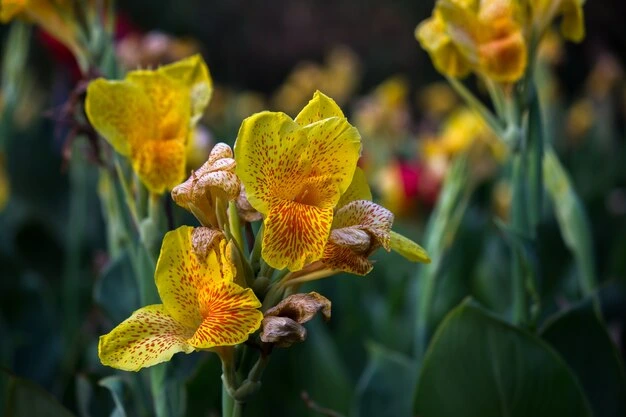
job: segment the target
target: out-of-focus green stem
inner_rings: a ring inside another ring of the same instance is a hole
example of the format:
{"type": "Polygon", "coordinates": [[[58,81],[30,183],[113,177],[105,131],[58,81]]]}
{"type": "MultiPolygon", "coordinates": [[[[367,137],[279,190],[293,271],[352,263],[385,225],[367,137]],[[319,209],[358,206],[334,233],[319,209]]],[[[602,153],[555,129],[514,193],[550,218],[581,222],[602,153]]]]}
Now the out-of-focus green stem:
{"type": "Polygon", "coordinates": [[[228,207],[228,217],[231,235],[237,244],[242,254],[244,249],[243,242],[242,230],[241,226],[240,219],[235,202],[231,200],[228,207]]]}
{"type": "Polygon", "coordinates": [[[262,246],[263,235],[264,229],[264,225],[261,225],[256,235],[254,244],[252,252],[250,256],[250,264],[254,272],[259,271],[261,258],[262,246]]]}
{"type": "Polygon", "coordinates": [[[478,113],[498,137],[504,138],[506,137],[503,125],[499,119],[465,87],[462,82],[452,77],[447,77],[448,81],[455,91],[461,96],[468,106],[478,113]]]}
{"type": "Polygon", "coordinates": [[[425,237],[426,249],[433,261],[429,264],[420,265],[418,281],[419,289],[418,309],[416,319],[414,352],[418,363],[421,363],[427,347],[431,332],[431,312],[434,299],[437,279],[446,251],[452,243],[467,206],[473,188],[471,184],[467,170],[467,161],[464,155],[456,158],[448,172],[435,209],[430,219],[425,237]]]}
{"type": "MultiPolygon", "coordinates": [[[[517,152],[513,157],[513,174],[512,178],[513,192],[511,206],[511,223],[515,231],[524,232],[528,229],[525,186],[526,178],[524,163],[524,156],[521,152],[517,152]]],[[[528,313],[527,298],[525,284],[525,276],[522,264],[522,254],[517,250],[513,249],[511,267],[513,311],[512,316],[513,323],[518,325],[527,323],[528,319],[528,313]]]]}

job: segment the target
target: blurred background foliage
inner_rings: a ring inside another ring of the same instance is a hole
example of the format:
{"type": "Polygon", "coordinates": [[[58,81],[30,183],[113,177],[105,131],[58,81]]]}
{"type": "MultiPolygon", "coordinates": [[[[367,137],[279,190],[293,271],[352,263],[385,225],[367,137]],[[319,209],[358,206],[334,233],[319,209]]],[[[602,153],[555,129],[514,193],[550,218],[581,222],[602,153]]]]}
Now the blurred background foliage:
{"type": "MultiPolygon", "coordinates": [[[[409,236],[420,239],[453,157],[468,150],[470,141],[487,149],[467,151],[475,192],[466,197],[467,210],[459,219],[455,236],[441,235],[442,245],[449,250],[436,283],[429,328],[433,329],[468,295],[504,318],[510,313],[509,248],[493,218],[506,216],[511,190],[498,176],[502,170],[488,134],[462,118],[460,100],[447,88],[413,37],[414,26],[432,13],[433,1],[274,1],[128,0],[118,3],[118,55],[127,68],[155,66],[199,50],[204,55],[216,83],[216,91],[190,153],[189,167],[200,165],[215,141],[233,142],[242,119],[262,109],[281,110],[293,115],[318,88],[337,100],[362,133],[364,145],[363,165],[378,200],[395,213],[397,226],[409,236]]],[[[107,238],[98,199],[98,155],[84,138],[72,143],[62,110],[80,77],[70,54],[41,30],[0,26],[3,43],[0,181],[0,365],[7,376],[1,380],[26,398],[42,398],[21,415],[64,415],[57,403],[78,416],[146,415],[149,394],[141,391],[146,374],[130,375],[103,368],[97,359],[97,338],[139,306],[129,265],[123,259],[111,264],[107,258],[107,238]]],[[[359,416],[398,416],[408,409],[415,383],[413,330],[419,295],[418,266],[402,261],[398,254],[378,254],[375,270],[367,277],[342,276],[309,285],[334,302],[331,323],[312,322],[307,341],[288,350],[276,350],[264,379],[264,388],[246,408],[246,415],[319,415],[319,407],[359,416]]],[[[623,359],[626,349],[626,85],[623,73],[626,50],[625,3],[617,0],[595,0],[585,6],[588,37],[579,45],[561,43],[556,36],[545,43],[541,91],[547,133],[589,213],[604,316],[610,337],[623,359]]],[[[581,300],[575,264],[548,203],[540,223],[538,263],[541,267],[541,316],[538,322],[558,349],[559,343],[581,343],[597,329],[592,322],[588,328],[548,327],[545,319],[581,300]]],[[[219,361],[214,355],[198,354],[175,358],[178,385],[171,397],[186,404],[187,416],[220,415],[219,361]]],[[[599,416],[622,416],[623,374],[611,360],[604,366],[618,375],[594,374],[592,378],[621,380],[599,416]]],[[[598,347],[598,358],[613,355],[609,343],[598,347]]],[[[175,211],[177,224],[194,224],[182,211],[175,211]]],[[[593,360],[583,358],[581,366],[588,370],[593,360]]]]}

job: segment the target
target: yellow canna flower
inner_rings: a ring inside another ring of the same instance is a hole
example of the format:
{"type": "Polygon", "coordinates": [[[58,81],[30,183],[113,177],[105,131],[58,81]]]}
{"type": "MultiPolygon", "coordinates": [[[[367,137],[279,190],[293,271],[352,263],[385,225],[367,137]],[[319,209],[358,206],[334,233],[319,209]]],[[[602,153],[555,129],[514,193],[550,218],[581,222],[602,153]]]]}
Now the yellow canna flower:
{"type": "Polygon", "coordinates": [[[341,110],[333,100],[318,91],[293,121],[287,114],[275,112],[261,112],[243,120],[235,146],[236,172],[244,185],[251,205],[264,216],[264,232],[262,244],[262,255],[269,266],[278,269],[300,270],[306,263],[321,259],[333,220],[333,209],[351,182],[361,149],[361,139],[357,129],[350,125],[341,110]]]}
{"type": "Polygon", "coordinates": [[[98,351],[100,359],[104,365],[128,371],[136,371],[171,359],[172,355],[179,352],[190,353],[195,350],[215,349],[224,346],[230,346],[242,343],[260,327],[263,315],[258,309],[261,305],[251,289],[244,289],[233,282],[235,268],[228,256],[228,251],[223,240],[213,239],[207,243],[207,236],[213,235],[205,230],[183,226],[166,234],[156,268],[155,281],[163,304],[151,305],[140,309],[106,335],[100,337],[98,351]]]}
{"type": "Polygon", "coordinates": [[[84,47],[79,40],[80,27],[76,14],[76,6],[72,0],[0,0],[0,23],[7,23],[15,18],[20,18],[34,23],[39,26],[69,48],[75,56],[82,69],[86,70],[86,58],[84,47]]]}
{"type": "Polygon", "coordinates": [[[332,228],[321,262],[331,269],[344,271],[360,275],[364,275],[370,272],[373,266],[368,257],[382,246],[387,251],[394,250],[411,261],[430,262],[427,252],[413,241],[391,230],[394,217],[389,210],[371,201],[371,195],[365,174],[357,167],[351,185],[338,205],[334,216],[332,228]]]}
{"type": "Polygon", "coordinates": [[[212,91],[212,82],[207,66],[199,55],[191,57],[160,68],[154,71],[143,70],[130,72],[123,81],[111,81],[100,78],[90,83],[87,92],[85,107],[88,118],[94,127],[113,147],[120,154],[130,158],[134,170],[142,181],[151,192],[160,194],[182,182],[185,176],[186,146],[196,124],[210,99],[212,91]]]}
{"type": "Polygon", "coordinates": [[[527,49],[521,25],[521,12],[515,0],[493,0],[489,1],[471,0],[438,0],[432,17],[421,23],[416,30],[416,37],[422,46],[430,55],[436,68],[447,76],[462,77],[473,71],[499,82],[515,82],[523,75],[527,62],[527,49]]]}
{"type": "Polygon", "coordinates": [[[216,200],[220,199],[224,201],[223,207],[227,207],[227,202],[238,198],[240,193],[240,182],[235,173],[235,162],[232,151],[229,145],[222,143],[218,143],[213,148],[207,161],[183,183],[176,186],[172,191],[172,198],[178,205],[188,210],[205,226],[218,226],[216,200]]]}
{"type": "Polygon", "coordinates": [[[561,22],[560,26],[561,32],[566,39],[576,42],[580,42],[585,37],[585,32],[583,6],[585,0],[528,0],[532,14],[532,24],[538,34],[539,39],[542,36],[554,19],[561,17],[561,22]]]}

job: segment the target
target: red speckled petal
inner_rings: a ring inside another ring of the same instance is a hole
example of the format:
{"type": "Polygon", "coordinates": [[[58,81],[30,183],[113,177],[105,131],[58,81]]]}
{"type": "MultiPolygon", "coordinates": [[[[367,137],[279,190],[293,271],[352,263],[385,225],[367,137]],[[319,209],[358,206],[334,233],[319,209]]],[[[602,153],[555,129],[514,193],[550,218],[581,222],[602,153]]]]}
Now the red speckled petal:
{"type": "Polygon", "coordinates": [[[132,316],[120,324],[109,333],[100,337],[98,349],[98,353],[101,361],[104,365],[128,371],[136,371],[146,367],[170,360],[173,354],[180,352],[191,353],[194,349],[187,341],[193,334],[193,329],[186,328],[177,322],[165,312],[163,305],[151,305],[135,311],[132,316]]]}
{"type": "Polygon", "coordinates": [[[320,259],[330,232],[330,228],[332,221],[332,208],[322,208],[290,201],[282,200],[272,204],[265,222],[262,255],[266,262],[274,268],[279,269],[287,268],[293,271],[300,270],[307,263],[320,259]]]}
{"type": "Polygon", "coordinates": [[[355,251],[351,248],[346,246],[342,246],[329,242],[326,246],[322,260],[324,264],[332,269],[340,270],[346,272],[358,275],[365,275],[371,271],[373,267],[372,263],[368,259],[367,255],[362,254],[355,251]]]}
{"type": "Polygon", "coordinates": [[[345,116],[340,108],[333,99],[318,91],[316,91],[313,96],[313,97],[305,107],[300,112],[295,119],[295,122],[302,126],[332,117],[344,118],[345,116]]]}
{"type": "Polygon", "coordinates": [[[199,310],[198,297],[200,289],[210,285],[211,281],[223,279],[231,282],[233,278],[233,270],[231,261],[224,256],[220,247],[219,253],[220,259],[216,250],[211,250],[204,254],[206,257],[202,263],[193,251],[191,236],[193,227],[183,226],[165,235],[155,274],[155,279],[159,294],[168,313],[186,327],[196,328],[201,324],[203,318],[199,310]]]}
{"type": "Polygon", "coordinates": [[[205,349],[217,346],[235,345],[246,341],[248,336],[259,328],[264,315],[257,309],[262,306],[251,289],[245,289],[232,282],[222,280],[215,281],[200,291],[199,298],[200,309],[204,319],[189,342],[193,347],[205,349]]]}

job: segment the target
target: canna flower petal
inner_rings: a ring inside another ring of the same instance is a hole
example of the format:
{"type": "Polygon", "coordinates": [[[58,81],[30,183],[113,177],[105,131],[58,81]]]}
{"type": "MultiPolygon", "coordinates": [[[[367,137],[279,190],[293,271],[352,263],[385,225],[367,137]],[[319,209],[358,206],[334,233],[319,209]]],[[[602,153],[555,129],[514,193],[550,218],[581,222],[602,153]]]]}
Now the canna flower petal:
{"type": "Polygon", "coordinates": [[[470,65],[459,51],[446,31],[446,26],[439,12],[435,10],[432,17],[427,19],[417,26],[415,33],[415,37],[421,45],[429,54],[436,69],[443,74],[453,77],[463,78],[468,75],[471,70],[470,65]]]}
{"type": "MultiPolygon", "coordinates": [[[[342,117],[334,116],[301,126],[283,113],[262,112],[249,117],[242,123],[235,146],[236,172],[246,189],[249,203],[265,217],[262,256],[270,266],[279,269],[287,267],[291,270],[301,269],[305,263],[321,258],[330,231],[333,209],[352,180],[360,151],[360,134],[342,117]]],[[[318,92],[299,116],[299,120],[303,123],[338,112],[331,99],[318,92]]]]}
{"type": "Polygon", "coordinates": [[[28,0],[0,0],[0,23],[7,23],[19,14],[25,8],[28,3],[28,0]]]}
{"type": "Polygon", "coordinates": [[[580,42],[584,39],[585,35],[584,15],[582,7],[584,0],[563,0],[561,8],[562,19],[560,27],[561,32],[566,39],[576,42],[580,42]]]}
{"type": "Polygon", "coordinates": [[[124,156],[129,156],[131,151],[131,144],[137,144],[147,137],[156,137],[156,115],[151,111],[145,111],[151,107],[149,99],[138,86],[122,81],[109,81],[102,78],[92,81],[88,86],[85,107],[88,118],[95,129],[111,144],[115,151],[124,156]]]}
{"type": "Polygon", "coordinates": [[[173,354],[180,352],[190,353],[195,349],[187,341],[194,334],[194,329],[183,326],[166,312],[163,305],[151,305],[137,310],[127,319],[110,332],[99,338],[98,353],[103,365],[109,366],[128,371],[137,371],[144,367],[150,366],[170,360],[173,354]]]}
{"type": "Polygon", "coordinates": [[[85,107],[88,118],[96,130],[121,154],[130,158],[134,169],[142,181],[151,192],[159,194],[183,181],[185,175],[186,145],[202,110],[209,100],[212,82],[205,64],[198,55],[164,67],[154,71],[143,70],[130,72],[123,81],[111,81],[100,79],[91,82],[87,90],[85,107]]]}
{"type": "Polygon", "coordinates": [[[392,231],[390,233],[390,243],[391,249],[410,261],[415,262],[430,263],[431,261],[425,249],[416,243],[402,235],[392,231]]]}
{"type": "Polygon", "coordinates": [[[271,206],[265,221],[265,227],[262,244],[262,256],[269,265],[277,269],[282,269],[286,267],[293,271],[301,269],[306,264],[316,260],[322,256],[331,226],[333,217],[333,208],[322,208],[287,200],[280,200],[271,206]]]}
{"type": "Polygon", "coordinates": [[[164,306],[168,313],[178,322],[187,327],[195,329],[202,323],[203,319],[199,306],[199,295],[202,289],[210,285],[212,281],[219,280],[232,281],[234,277],[234,269],[228,261],[219,262],[226,257],[224,239],[217,238],[218,243],[213,243],[203,232],[203,228],[195,229],[186,225],[166,234],[163,240],[161,252],[157,264],[155,274],[155,281],[164,306]]]}
{"type": "Polygon", "coordinates": [[[335,101],[316,90],[313,97],[309,102],[296,117],[294,121],[298,124],[302,126],[314,123],[318,121],[333,117],[337,117],[341,119],[345,118],[345,117],[342,111],[335,101]]]}
{"type": "Polygon", "coordinates": [[[251,289],[245,289],[228,280],[218,280],[203,288],[200,292],[198,298],[199,307],[204,319],[189,342],[194,348],[206,349],[218,346],[225,346],[234,345],[245,342],[251,334],[259,328],[264,315],[257,309],[262,306],[251,289]]]}
{"type": "Polygon", "coordinates": [[[500,82],[515,82],[523,75],[527,62],[527,49],[520,22],[523,20],[521,10],[517,3],[512,0],[492,0],[487,2],[452,0],[438,0],[432,17],[420,24],[416,30],[416,37],[424,49],[428,51],[437,70],[449,76],[462,77],[473,71],[481,74],[500,82]]]}
{"type": "Polygon", "coordinates": [[[197,54],[174,63],[159,68],[158,71],[170,78],[175,79],[181,82],[190,90],[191,108],[191,124],[194,125],[201,117],[212,96],[213,90],[213,82],[208,68],[200,56],[197,54]]]}

